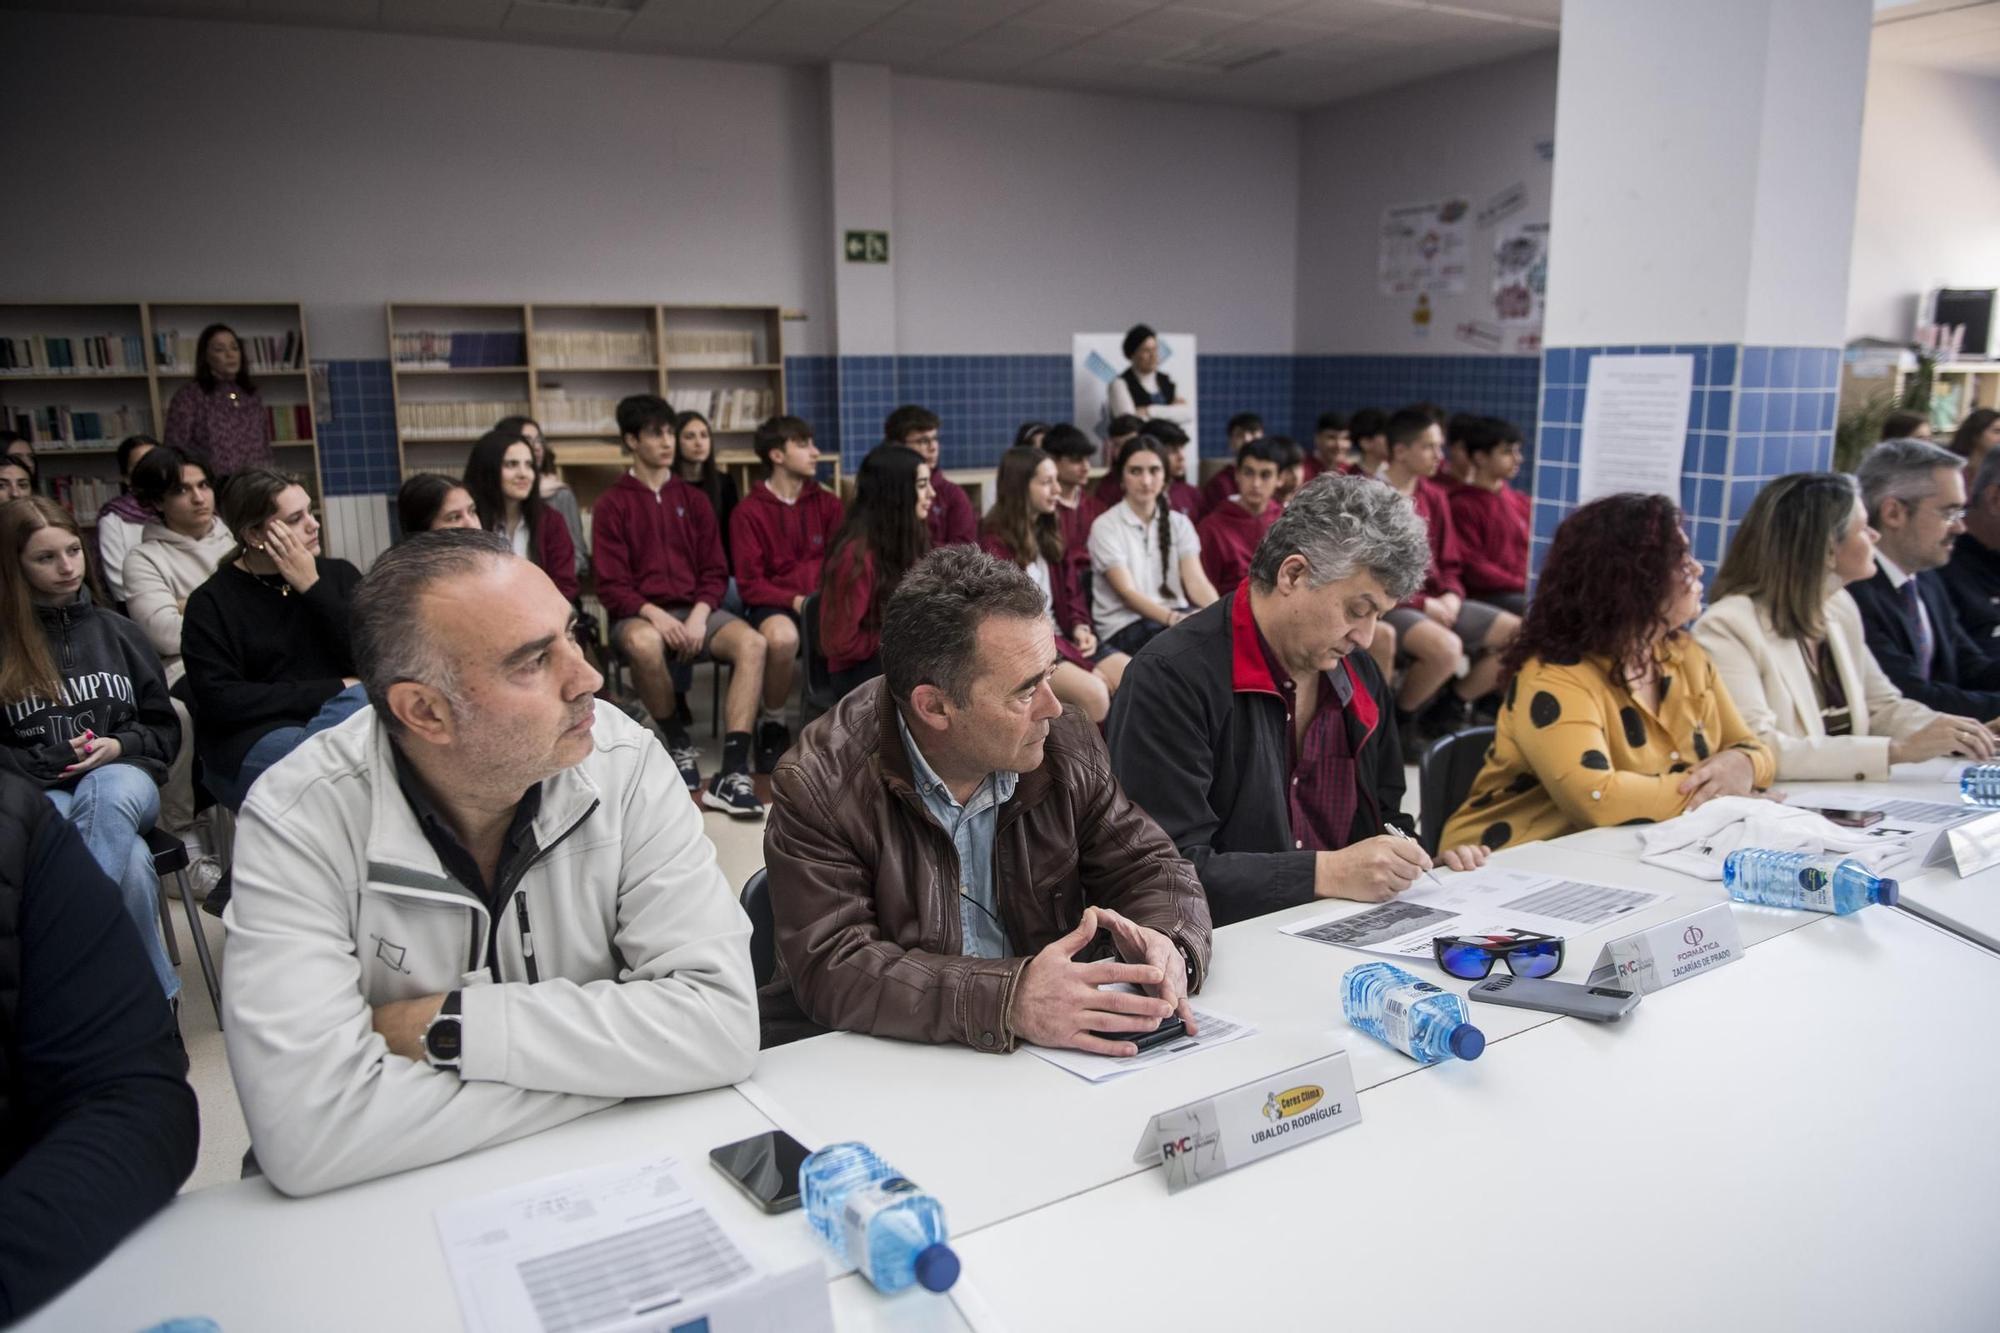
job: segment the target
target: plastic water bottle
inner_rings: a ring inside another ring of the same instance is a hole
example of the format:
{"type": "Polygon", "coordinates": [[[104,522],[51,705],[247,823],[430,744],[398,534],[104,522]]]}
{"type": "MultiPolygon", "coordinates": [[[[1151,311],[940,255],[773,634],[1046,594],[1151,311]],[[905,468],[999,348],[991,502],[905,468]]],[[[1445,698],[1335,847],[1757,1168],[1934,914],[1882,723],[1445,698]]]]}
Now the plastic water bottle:
{"type": "Polygon", "coordinates": [[[960,1272],[960,1260],[947,1244],[948,1232],[941,1203],[902,1176],[864,1144],[850,1142],[831,1145],[807,1157],[800,1171],[803,1202],[812,1226],[829,1245],[849,1259],[878,1290],[888,1294],[916,1284],[938,1293],[951,1288],[960,1272]]]}
{"type": "Polygon", "coordinates": [[[1474,1060],[1484,1051],[1485,1035],[1468,1022],[1463,998],[1387,962],[1373,962],[1352,967],[1343,977],[1343,1009],[1350,1025],[1428,1065],[1450,1058],[1474,1060]]]}
{"type": "Polygon", "coordinates": [[[1723,874],[1725,886],[1732,899],[1742,902],[1844,915],[1848,915],[1873,902],[1894,906],[1899,900],[1899,881],[1876,876],[1858,861],[1836,855],[1740,848],[1726,856],[1723,874]]]}
{"type": "Polygon", "coordinates": [[[1962,796],[1966,801],[1984,806],[2000,807],[2000,763],[1987,763],[1968,766],[1961,776],[1960,787],[1962,796]]]}
{"type": "Polygon", "coordinates": [[[809,1155],[801,1165],[800,1177],[802,1201],[811,1225],[826,1243],[837,1250],[844,1250],[843,1208],[846,1196],[851,1190],[894,1175],[894,1170],[865,1145],[857,1142],[845,1142],[830,1145],[809,1155]]]}

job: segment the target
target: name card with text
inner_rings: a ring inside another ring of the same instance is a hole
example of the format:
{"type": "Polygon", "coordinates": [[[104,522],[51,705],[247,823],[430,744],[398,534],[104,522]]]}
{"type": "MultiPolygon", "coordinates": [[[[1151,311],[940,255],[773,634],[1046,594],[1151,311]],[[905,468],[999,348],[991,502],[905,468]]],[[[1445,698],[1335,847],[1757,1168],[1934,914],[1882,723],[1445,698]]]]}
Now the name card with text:
{"type": "Polygon", "coordinates": [[[1744,953],[1740,930],[1729,903],[1719,903],[1659,925],[1610,941],[1603,949],[1589,977],[1590,984],[1614,986],[1643,995],[1657,991],[1738,960],[1744,953]]]}
{"type": "Polygon", "coordinates": [[[1949,829],[1926,861],[1927,865],[1949,859],[1962,879],[2000,863],[2000,810],[1949,829]]]}
{"type": "Polygon", "coordinates": [[[1361,1116],[1347,1053],[1343,1050],[1152,1117],[1133,1159],[1139,1163],[1162,1162],[1171,1194],[1249,1163],[1359,1123],[1361,1116]]]}

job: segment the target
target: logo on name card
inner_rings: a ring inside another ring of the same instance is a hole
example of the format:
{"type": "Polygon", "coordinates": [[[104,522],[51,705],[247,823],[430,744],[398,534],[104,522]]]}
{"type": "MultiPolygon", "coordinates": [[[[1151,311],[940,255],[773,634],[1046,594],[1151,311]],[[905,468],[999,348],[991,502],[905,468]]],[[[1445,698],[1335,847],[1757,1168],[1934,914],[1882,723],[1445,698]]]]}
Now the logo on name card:
{"type": "Polygon", "coordinates": [[[1698,946],[1703,942],[1705,935],[1701,928],[1697,926],[1691,926],[1683,933],[1683,940],[1690,947],[1698,946]]]}
{"type": "Polygon", "coordinates": [[[1292,1116],[1309,1109],[1318,1103],[1324,1096],[1323,1087],[1316,1085],[1302,1085],[1282,1092],[1269,1093],[1262,1111],[1265,1118],[1274,1122],[1292,1116]]]}

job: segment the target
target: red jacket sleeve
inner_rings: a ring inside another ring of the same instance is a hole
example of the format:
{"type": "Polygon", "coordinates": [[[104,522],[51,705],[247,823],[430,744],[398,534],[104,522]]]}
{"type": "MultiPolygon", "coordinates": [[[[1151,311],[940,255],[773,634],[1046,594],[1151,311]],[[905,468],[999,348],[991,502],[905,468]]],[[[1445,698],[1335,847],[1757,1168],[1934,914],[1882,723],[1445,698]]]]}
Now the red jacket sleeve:
{"type": "Polygon", "coordinates": [[[1451,593],[1463,597],[1465,591],[1462,571],[1463,557],[1449,503],[1444,496],[1435,496],[1432,521],[1440,531],[1432,536],[1433,558],[1429,590],[1433,593],[1451,593]]]}
{"type": "Polygon", "coordinates": [[[1225,595],[1234,589],[1240,579],[1231,577],[1231,561],[1224,549],[1227,539],[1219,524],[1214,524],[1204,519],[1197,526],[1197,535],[1200,546],[1200,564],[1218,595],[1225,595]]]}
{"type": "Polygon", "coordinates": [[[764,505],[746,500],[735,507],[730,521],[731,547],[739,595],[746,607],[792,607],[792,596],[772,580],[771,537],[760,520],[764,505]]]}
{"type": "Polygon", "coordinates": [[[955,485],[945,496],[942,544],[976,544],[978,537],[978,521],[966,492],[955,485]]]}
{"type": "Polygon", "coordinates": [[[824,589],[820,605],[820,643],[822,654],[829,661],[862,661],[874,655],[878,639],[862,629],[861,624],[870,606],[874,568],[873,557],[865,553],[856,556],[856,546],[849,544],[826,566],[824,589]]]}
{"type": "Polygon", "coordinates": [[[1207,516],[1218,505],[1236,493],[1234,466],[1230,465],[1219,471],[1201,487],[1199,513],[1192,517],[1198,522],[1207,516]]]}
{"type": "Polygon", "coordinates": [[[1462,572],[1467,586],[1496,591],[1520,591],[1525,589],[1526,568],[1514,568],[1503,558],[1509,547],[1503,525],[1513,520],[1504,507],[1511,503],[1505,494],[1494,496],[1480,494],[1461,501],[1453,499],[1452,512],[1463,559],[1462,572]]]}
{"type": "Polygon", "coordinates": [[[575,570],[575,549],[564,518],[551,507],[545,505],[540,508],[537,524],[536,539],[537,562],[549,576],[566,600],[573,602],[579,598],[580,590],[575,570]]]}
{"type": "Polygon", "coordinates": [[[637,585],[632,559],[629,507],[614,489],[599,497],[593,506],[591,551],[597,596],[613,621],[637,616],[646,602],[637,585]]]}
{"type": "Polygon", "coordinates": [[[713,506],[705,503],[687,505],[690,522],[689,538],[695,577],[695,601],[706,605],[712,610],[721,606],[727,589],[729,570],[722,546],[718,521],[713,506]]]}

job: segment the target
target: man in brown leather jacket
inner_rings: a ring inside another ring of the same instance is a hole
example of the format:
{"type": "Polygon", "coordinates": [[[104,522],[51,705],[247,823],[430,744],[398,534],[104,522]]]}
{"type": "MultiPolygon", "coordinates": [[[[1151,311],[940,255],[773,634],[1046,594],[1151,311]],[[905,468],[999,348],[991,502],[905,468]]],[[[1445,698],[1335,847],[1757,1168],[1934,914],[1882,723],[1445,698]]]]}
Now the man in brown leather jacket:
{"type": "Polygon", "coordinates": [[[775,771],[765,851],[781,972],[764,998],[779,1005],[788,989],[807,1018],[825,1027],[1002,1052],[1022,1041],[1116,1056],[1134,1053],[1131,1042],[1095,1035],[1148,1032],[1176,1012],[1193,1027],[1185,997],[1200,986],[1210,950],[1210,917],[1197,876],[1160,829],[1119,789],[1098,729],[1056,700],[1048,684],[1057,659],[1044,591],[1019,568],[962,545],[934,551],[904,578],[883,613],[882,678],[858,688],[807,729],[775,771]],[[1112,982],[1138,987],[1138,993],[1098,989],[1112,982]]]}

